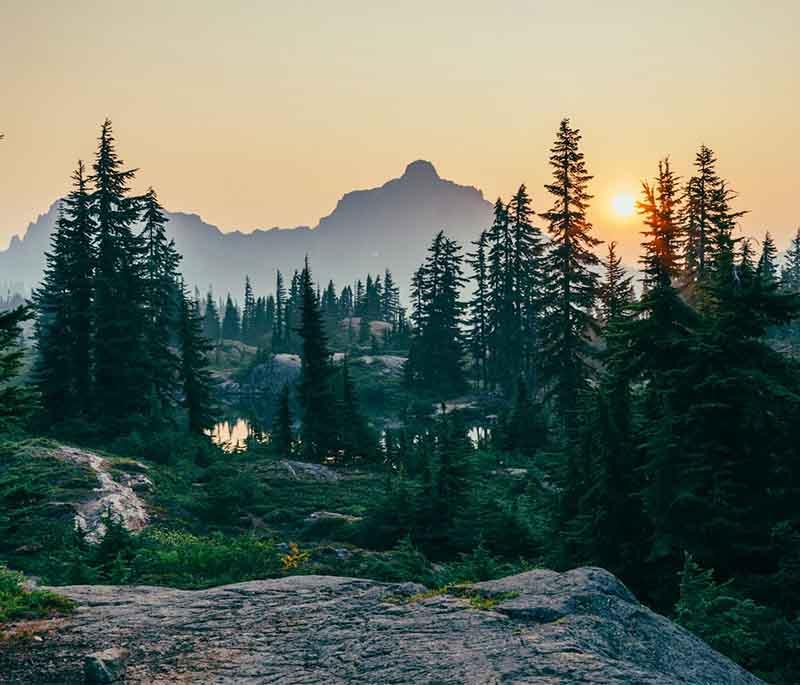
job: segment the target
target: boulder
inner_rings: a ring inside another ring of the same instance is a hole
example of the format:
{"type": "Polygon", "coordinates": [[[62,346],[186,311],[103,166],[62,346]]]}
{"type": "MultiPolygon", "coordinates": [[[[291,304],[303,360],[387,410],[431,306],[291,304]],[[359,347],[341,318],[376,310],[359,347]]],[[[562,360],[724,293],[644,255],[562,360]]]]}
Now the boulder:
{"type": "Polygon", "coordinates": [[[322,521],[332,521],[350,524],[359,522],[364,519],[361,517],[336,512],[322,511],[315,511],[308,515],[305,520],[306,523],[314,523],[322,521]]]}
{"type": "Polygon", "coordinates": [[[87,683],[113,683],[120,682],[124,676],[125,667],[129,654],[128,650],[120,648],[111,648],[88,655],[84,658],[84,676],[87,683]]]}

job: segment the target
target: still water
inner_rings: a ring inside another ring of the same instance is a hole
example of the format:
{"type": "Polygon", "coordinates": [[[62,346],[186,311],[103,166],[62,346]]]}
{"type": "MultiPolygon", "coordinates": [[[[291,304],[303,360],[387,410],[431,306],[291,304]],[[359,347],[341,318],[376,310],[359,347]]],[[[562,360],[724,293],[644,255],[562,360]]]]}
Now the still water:
{"type": "MultiPolygon", "coordinates": [[[[258,442],[269,442],[269,432],[260,429],[255,426],[253,421],[240,416],[217,423],[212,430],[207,431],[213,442],[227,452],[247,450],[249,440],[254,440],[258,442]]],[[[475,449],[479,447],[490,439],[490,429],[484,426],[475,426],[468,428],[468,435],[475,449]]],[[[382,438],[386,433],[382,432],[382,438]]]]}
{"type": "Polygon", "coordinates": [[[249,422],[245,419],[240,417],[231,421],[227,420],[216,424],[209,434],[213,442],[227,451],[233,451],[239,449],[245,449],[247,446],[247,441],[251,434],[251,427],[249,422]]]}

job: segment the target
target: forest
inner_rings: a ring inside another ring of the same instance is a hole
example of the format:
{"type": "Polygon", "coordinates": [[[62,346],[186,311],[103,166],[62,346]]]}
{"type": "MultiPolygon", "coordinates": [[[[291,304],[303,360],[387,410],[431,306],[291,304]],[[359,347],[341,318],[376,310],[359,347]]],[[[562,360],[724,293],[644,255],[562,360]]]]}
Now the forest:
{"type": "Polygon", "coordinates": [[[314,573],[423,583],[431,587],[486,580],[534,568],[603,567],[620,578],[644,604],[670,617],[769,683],[800,683],[800,227],[789,245],[776,245],[770,233],[749,237],[739,227],[746,210],[712,149],[700,146],[687,179],[677,176],[671,159],[653,160],[653,177],[642,182],[637,207],[642,238],[637,268],[626,268],[614,242],[603,243],[589,218],[593,181],[579,129],[562,119],[546,159],[551,181],[534,194],[524,183],[494,204],[493,220],[473,243],[462,246],[443,231],[431,236],[426,258],[405,285],[388,269],[342,285],[325,278],[325,264],[287,264],[275,274],[242,274],[243,294],[204,292],[181,279],[181,256],[165,234],[166,217],[154,188],[139,196],[130,190],[139,171],[125,166],[110,121],[103,122],[91,165],[77,163],[47,256],[45,275],[27,302],[10,292],[0,298],[0,620],[70,609],[54,594],[23,591],[18,573],[36,576],[51,586],[84,583],[202,588],[244,580],[314,573]],[[63,446],[100,453],[118,478],[148,477],[149,525],[133,532],[110,509],[103,514],[103,535],[96,541],[57,505],[92,489],[86,467],[51,458],[63,446]],[[218,439],[218,426],[244,415],[248,434],[234,445],[218,439]],[[290,480],[285,471],[305,466],[320,478],[290,480]]]}

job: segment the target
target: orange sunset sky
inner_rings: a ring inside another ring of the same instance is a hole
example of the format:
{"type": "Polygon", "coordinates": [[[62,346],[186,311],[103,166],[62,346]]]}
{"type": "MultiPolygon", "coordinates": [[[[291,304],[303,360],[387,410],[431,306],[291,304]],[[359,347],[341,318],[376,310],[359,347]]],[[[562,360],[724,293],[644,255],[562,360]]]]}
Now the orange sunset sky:
{"type": "Polygon", "coordinates": [[[560,118],[566,115],[582,130],[589,169],[595,175],[593,216],[600,238],[619,240],[629,264],[638,252],[638,220],[616,210],[667,153],[682,176],[688,174],[695,150],[703,141],[718,153],[720,171],[740,194],[740,207],[752,210],[742,223],[749,234],[772,230],[782,251],[799,220],[797,163],[800,152],[799,46],[800,4],[797,0],[709,0],[644,3],[634,0],[562,3],[509,0],[501,3],[407,0],[403,2],[308,1],[302,2],[179,0],[164,2],[1,0],[0,5],[0,129],[7,137],[0,145],[0,249],[65,190],[77,158],[91,159],[100,122],[108,115],[113,120],[122,158],[140,169],[136,190],[155,185],[167,209],[195,212],[225,230],[317,223],[348,190],[379,185],[419,157],[433,161],[442,177],[481,188],[488,199],[508,194],[523,181],[530,187],[536,210],[546,210],[547,153],[560,118]]]}

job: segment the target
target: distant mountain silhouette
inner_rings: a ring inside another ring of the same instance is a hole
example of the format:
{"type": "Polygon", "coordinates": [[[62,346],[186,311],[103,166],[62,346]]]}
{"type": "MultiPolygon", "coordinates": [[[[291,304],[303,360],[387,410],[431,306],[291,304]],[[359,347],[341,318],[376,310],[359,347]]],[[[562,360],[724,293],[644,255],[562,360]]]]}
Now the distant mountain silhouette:
{"type": "MultiPolygon", "coordinates": [[[[193,214],[166,212],[170,220],[167,229],[183,256],[182,271],[187,284],[204,292],[211,285],[218,296],[229,292],[240,299],[245,274],[249,274],[258,294],[273,291],[276,270],[280,267],[285,273],[301,267],[307,254],[316,278],[325,281],[333,277],[338,289],[369,272],[378,273],[389,267],[406,294],[412,272],[419,264],[433,235],[442,228],[465,246],[490,224],[492,207],[478,189],[441,179],[431,162],[419,160],[409,164],[402,176],[387,182],[379,188],[349,192],[341,198],[333,212],[320,220],[316,228],[302,227],[225,233],[193,214]]],[[[15,236],[7,250],[0,253],[0,283],[22,283],[29,289],[41,278],[44,260],[58,212],[57,202],[28,227],[22,239],[15,236]]]]}

